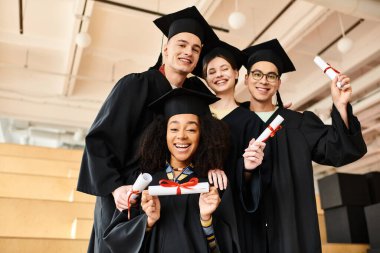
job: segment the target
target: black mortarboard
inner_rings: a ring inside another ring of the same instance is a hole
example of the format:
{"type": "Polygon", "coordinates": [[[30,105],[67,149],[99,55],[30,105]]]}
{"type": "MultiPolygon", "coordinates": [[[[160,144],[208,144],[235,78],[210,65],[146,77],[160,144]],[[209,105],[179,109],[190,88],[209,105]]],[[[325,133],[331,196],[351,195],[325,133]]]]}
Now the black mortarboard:
{"type": "Polygon", "coordinates": [[[210,62],[210,60],[216,58],[214,57],[222,56],[226,57],[229,62],[232,66],[238,70],[239,70],[246,60],[246,56],[242,51],[235,47],[223,41],[219,41],[219,44],[213,49],[209,52],[201,59],[203,67],[205,64],[210,62]]]}
{"type": "Polygon", "coordinates": [[[256,45],[247,48],[242,51],[247,55],[247,59],[244,65],[247,68],[248,72],[254,63],[261,61],[266,61],[271,62],[276,66],[278,70],[280,75],[287,72],[295,71],[295,67],[287,54],[277,39],[275,39],[256,45]]]}
{"type": "Polygon", "coordinates": [[[171,90],[150,104],[149,103],[149,107],[154,111],[159,114],[163,114],[167,119],[174,115],[181,114],[194,114],[199,116],[206,115],[211,115],[209,104],[216,102],[219,98],[213,95],[210,95],[183,88],[177,88],[171,90]]]}
{"type": "Polygon", "coordinates": [[[182,32],[186,32],[191,33],[199,37],[203,44],[214,43],[220,40],[213,30],[204,18],[200,13],[195,6],[190,7],[174,13],[168,14],[155,20],[154,21],[155,25],[161,30],[168,39],[177,34],[182,32]]]}

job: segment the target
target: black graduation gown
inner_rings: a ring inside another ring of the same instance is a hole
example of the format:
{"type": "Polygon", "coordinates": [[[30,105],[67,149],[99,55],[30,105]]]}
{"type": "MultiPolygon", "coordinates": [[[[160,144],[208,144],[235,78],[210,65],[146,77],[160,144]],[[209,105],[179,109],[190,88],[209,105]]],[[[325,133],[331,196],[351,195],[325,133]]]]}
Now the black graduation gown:
{"type": "MultiPolygon", "coordinates": [[[[104,239],[113,253],[141,252],[157,253],[161,252],[166,253],[178,253],[209,252],[207,241],[200,222],[199,207],[199,194],[188,194],[190,195],[170,196],[159,196],[161,207],[161,214],[159,219],[150,232],[146,232],[147,218],[146,214],[142,211],[140,203],[137,211],[132,209],[131,219],[128,220],[126,212],[122,212],[116,211],[112,222],[105,232],[104,239]]],[[[234,221],[229,203],[232,196],[227,189],[222,197],[222,203],[213,214],[213,225],[216,239],[220,252],[240,252],[238,246],[234,221]]],[[[155,173],[151,185],[157,185],[160,179],[167,179],[166,171],[155,173]]],[[[192,174],[178,183],[185,183],[196,175],[192,174]]]]}
{"type": "Polygon", "coordinates": [[[279,114],[285,118],[281,128],[274,137],[269,139],[269,144],[272,148],[271,157],[273,164],[271,173],[261,173],[270,183],[264,190],[264,195],[258,211],[254,214],[255,218],[254,224],[256,231],[253,238],[256,253],[312,253],[321,252],[321,245],[314,188],[312,161],[325,165],[340,166],[350,163],[362,157],[366,152],[366,146],[362,136],[360,123],[352,113],[352,107],[348,105],[348,113],[349,129],[347,129],[337,109],[333,107],[331,115],[332,119],[332,125],[325,125],[314,113],[306,111],[301,113],[282,108],[278,109],[267,122],[266,126],[279,114]]]}
{"type": "MultiPolygon", "coordinates": [[[[133,184],[137,176],[138,160],[137,153],[141,136],[144,130],[154,118],[153,113],[146,106],[173,88],[161,72],[152,69],[142,73],[129,74],[119,80],[107,98],[100,110],[86,137],[86,146],[83,155],[77,187],[78,191],[98,196],[96,200],[94,218],[94,227],[91,237],[88,252],[109,252],[102,239],[104,231],[111,221],[115,208],[114,200],[111,192],[122,185],[133,184]]],[[[211,94],[199,79],[192,77],[184,82],[183,87],[211,94]]]]}
{"type": "Polygon", "coordinates": [[[262,188],[261,176],[260,175],[262,171],[269,170],[265,167],[269,166],[267,159],[270,150],[266,147],[265,151],[264,162],[259,168],[255,169],[250,180],[245,180],[244,169],[244,161],[242,157],[245,149],[252,138],[257,138],[264,129],[264,125],[261,119],[254,113],[243,107],[238,107],[224,117],[222,120],[228,124],[231,136],[231,149],[225,167],[225,171],[227,175],[235,197],[234,200],[234,205],[236,214],[238,234],[240,247],[242,252],[253,252],[254,248],[252,238],[253,234],[255,231],[252,225],[254,217],[252,215],[257,209],[259,204],[262,188]]]}

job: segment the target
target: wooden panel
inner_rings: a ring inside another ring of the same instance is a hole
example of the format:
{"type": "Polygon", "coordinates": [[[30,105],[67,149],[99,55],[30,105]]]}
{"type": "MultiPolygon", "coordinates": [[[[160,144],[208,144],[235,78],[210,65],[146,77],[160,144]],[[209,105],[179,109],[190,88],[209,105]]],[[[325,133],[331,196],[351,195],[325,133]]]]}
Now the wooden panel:
{"type": "Polygon", "coordinates": [[[0,248],[2,253],[43,253],[47,252],[62,253],[83,253],[87,251],[88,244],[88,240],[81,240],[61,239],[57,239],[23,238],[8,238],[0,237],[0,248]]]}
{"type": "Polygon", "coordinates": [[[326,244],[322,244],[322,253],[367,253],[367,249],[369,249],[369,246],[365,244],[344,244],[332,243],[328,243],[326,244]]]}
{"type": "Polygon", "coordinates": [[[321,242],[322,244],[327,243],[327,236],[325,220],[324,215],[320,214],[318,214],[318,219],[320,234],[321,242]]]}
{"type": "Polygon", "coordinates": [[[77,182],[77,179],[66,178],[45,176],[25,175],[18,174],[0,173],[0,197],[20,198],[33,199],[49,200],[72,201],[82,201],[94,203],[96,197],[81,193],[76,193],[75,190],[77,182]]]}
{"type": "Polygon", "coordinates": [[[8,236],[15,237],[53,238],[60,238],[67,239],[71,238],[71,230],[72,224],[75,218],[80,218],[93,219],[93,214],[94,204],[69,202],[54,201],[34,200],[20,199],[0,198],[0,221],[1,227],[0,232],[0,236],[4,237],[8,236]]]}
{"type": "Polygon", "coordinates": [[[316,197],[317,213],[320,214],[324,214],[324,211],[321,207],[321,202],[320,197],[317,193],[315,196],[316,197]]]}
{"type": "Polygon", "coordinates": [[[22,145],[4,143],[0,143],[0,155],[17,156],[32,158],[35,158],[51,160],[60,160],[65,161],[80,162],[83,154],[83,150],[76,150],[60,149],[41,147],[22,145]]]}
{"type": "Polygon", "coordinates": [[[69,161],[53,160],[49,160],[37,158],[32,158],[16,156],[0,155],[0,172],[5,172],[23,174],[37,175],[54,176],[76,178],[78,178],[80,165],[80,162],[76,161],[75,162],[69,161]]]}
{"type": "Polygon", "coordinates": [[[77,218],[73,221],[73,224],[71,234],[71,238],[74,239],[87,239],[90,237],[93,226],[93,219],[77,218]]]}

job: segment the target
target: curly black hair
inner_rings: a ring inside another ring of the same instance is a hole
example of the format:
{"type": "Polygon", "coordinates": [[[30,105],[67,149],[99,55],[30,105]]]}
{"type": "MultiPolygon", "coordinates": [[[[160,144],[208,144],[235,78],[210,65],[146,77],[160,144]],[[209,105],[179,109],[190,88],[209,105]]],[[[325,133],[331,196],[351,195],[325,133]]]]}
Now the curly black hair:
{"type": "MultiPolygon", "coordinates": [[[[222,169],[229,149],[229,132],[227,124],[209,115],[199,117],[200,125],[200,139],[198,147],[192,158],[193,169],[200,177],[206,177],[209,170],[217,168],[222,169]]],[[[167,124],[168,120],[161,116],[158,116],[148,127],[144,132],[141,142],[140,153],[140,164],[142,172],[154,173],[163,169],[167,161],[170,161],[170,153],[168,149],[166,140],[167,124]]]]}

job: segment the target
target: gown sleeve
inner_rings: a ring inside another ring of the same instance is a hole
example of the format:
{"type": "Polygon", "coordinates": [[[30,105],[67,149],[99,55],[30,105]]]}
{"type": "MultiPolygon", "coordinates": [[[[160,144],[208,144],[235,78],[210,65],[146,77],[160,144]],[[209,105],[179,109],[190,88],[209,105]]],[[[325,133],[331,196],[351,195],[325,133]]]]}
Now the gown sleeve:
{"type": "Polygon", "coordinates": [[[311,149],[312,156],[312,160],[323,165],[342,166],[355,161],[362,157],[367,152],[367,148],[362,135],[360,123],[357,118],[353,114],[351,105],[347,105],[347,109],[349,128],[347,128],[334,105],[331,113],[332,121],[332,125],[324,125],[322,121],[312,112],[305,112],[302,122],[301,129],[311,149]]]}
{"type": "Polygon", "coordinates": [[[129,220],[127,213],[116,210],[112,221],[108,228],[105,230],[103,238],[112,253],[140,252],[143,247],[144,241],[148,235],[146,231],[147,223],[147,217],[145,214],[141,214],[129,220]]]}
{"type": "Polygon", "coordinates": [[[262,186],[261,177],[261,173],[262,165],[252,171],[249,180],[246,179],[244,162],[244,158],[239,158],[236,166],[237,190],[238,197],[244,210],[249,213],[254,213],[257,209],[259,205],[261,194],[262,186]]]}
{"type": "Polygon", "coordinates": [[[221,198],[221,202],[216,211],[212,214],[213,218],[213,224],[217,247],[214,252],[218,252],[237,253],[241,252],[239,242],[237,226],[235,209],[233,207],[234,199],[233,193],[231,187],[227,187],[223,194],[221,198]]]}
{"type": "Polygon", "coordinates": [[[115,189],[124,184],[120,171],[123,167],[126,161],[126,155],[132,153],[134,148],[132,139],[134,132],[145,107],[145,102],[148,96],[148,86],[147,79],[142,77],[141,74],[132,74],[124,77],[116,84],[101,108],[86,138],[86,144],[84,152],[78,181],[77,190],[86,193],[99,196],[105,196],[110,193],[115,189]]]}
{"type": "Polygon", "coordinates": [[[245,172],[244,159],[242,156],[246,147],[248,146],[251,139],[253,138],[257,138],[264,129],[264,126],[261,120],[255,113],[249,112],[250,120],[247,121],[246,126],[244,129],[243,141],[242,139],[239,144],[240,145],[239,149],[238,156],[235,173],[236,183],[236,192],[237,196],[241,203],[241,205],[245,211],[249,213],[253,213],[257,210],[261,196],[263,184],[262,179],[263,181],[262,173],[270,169],[269,166],[269,149],[268,144],[264,151],[264,159],[262,164],[256,168],[251,172],[248,181],[246,178],[247,176],[245,172]]]}

